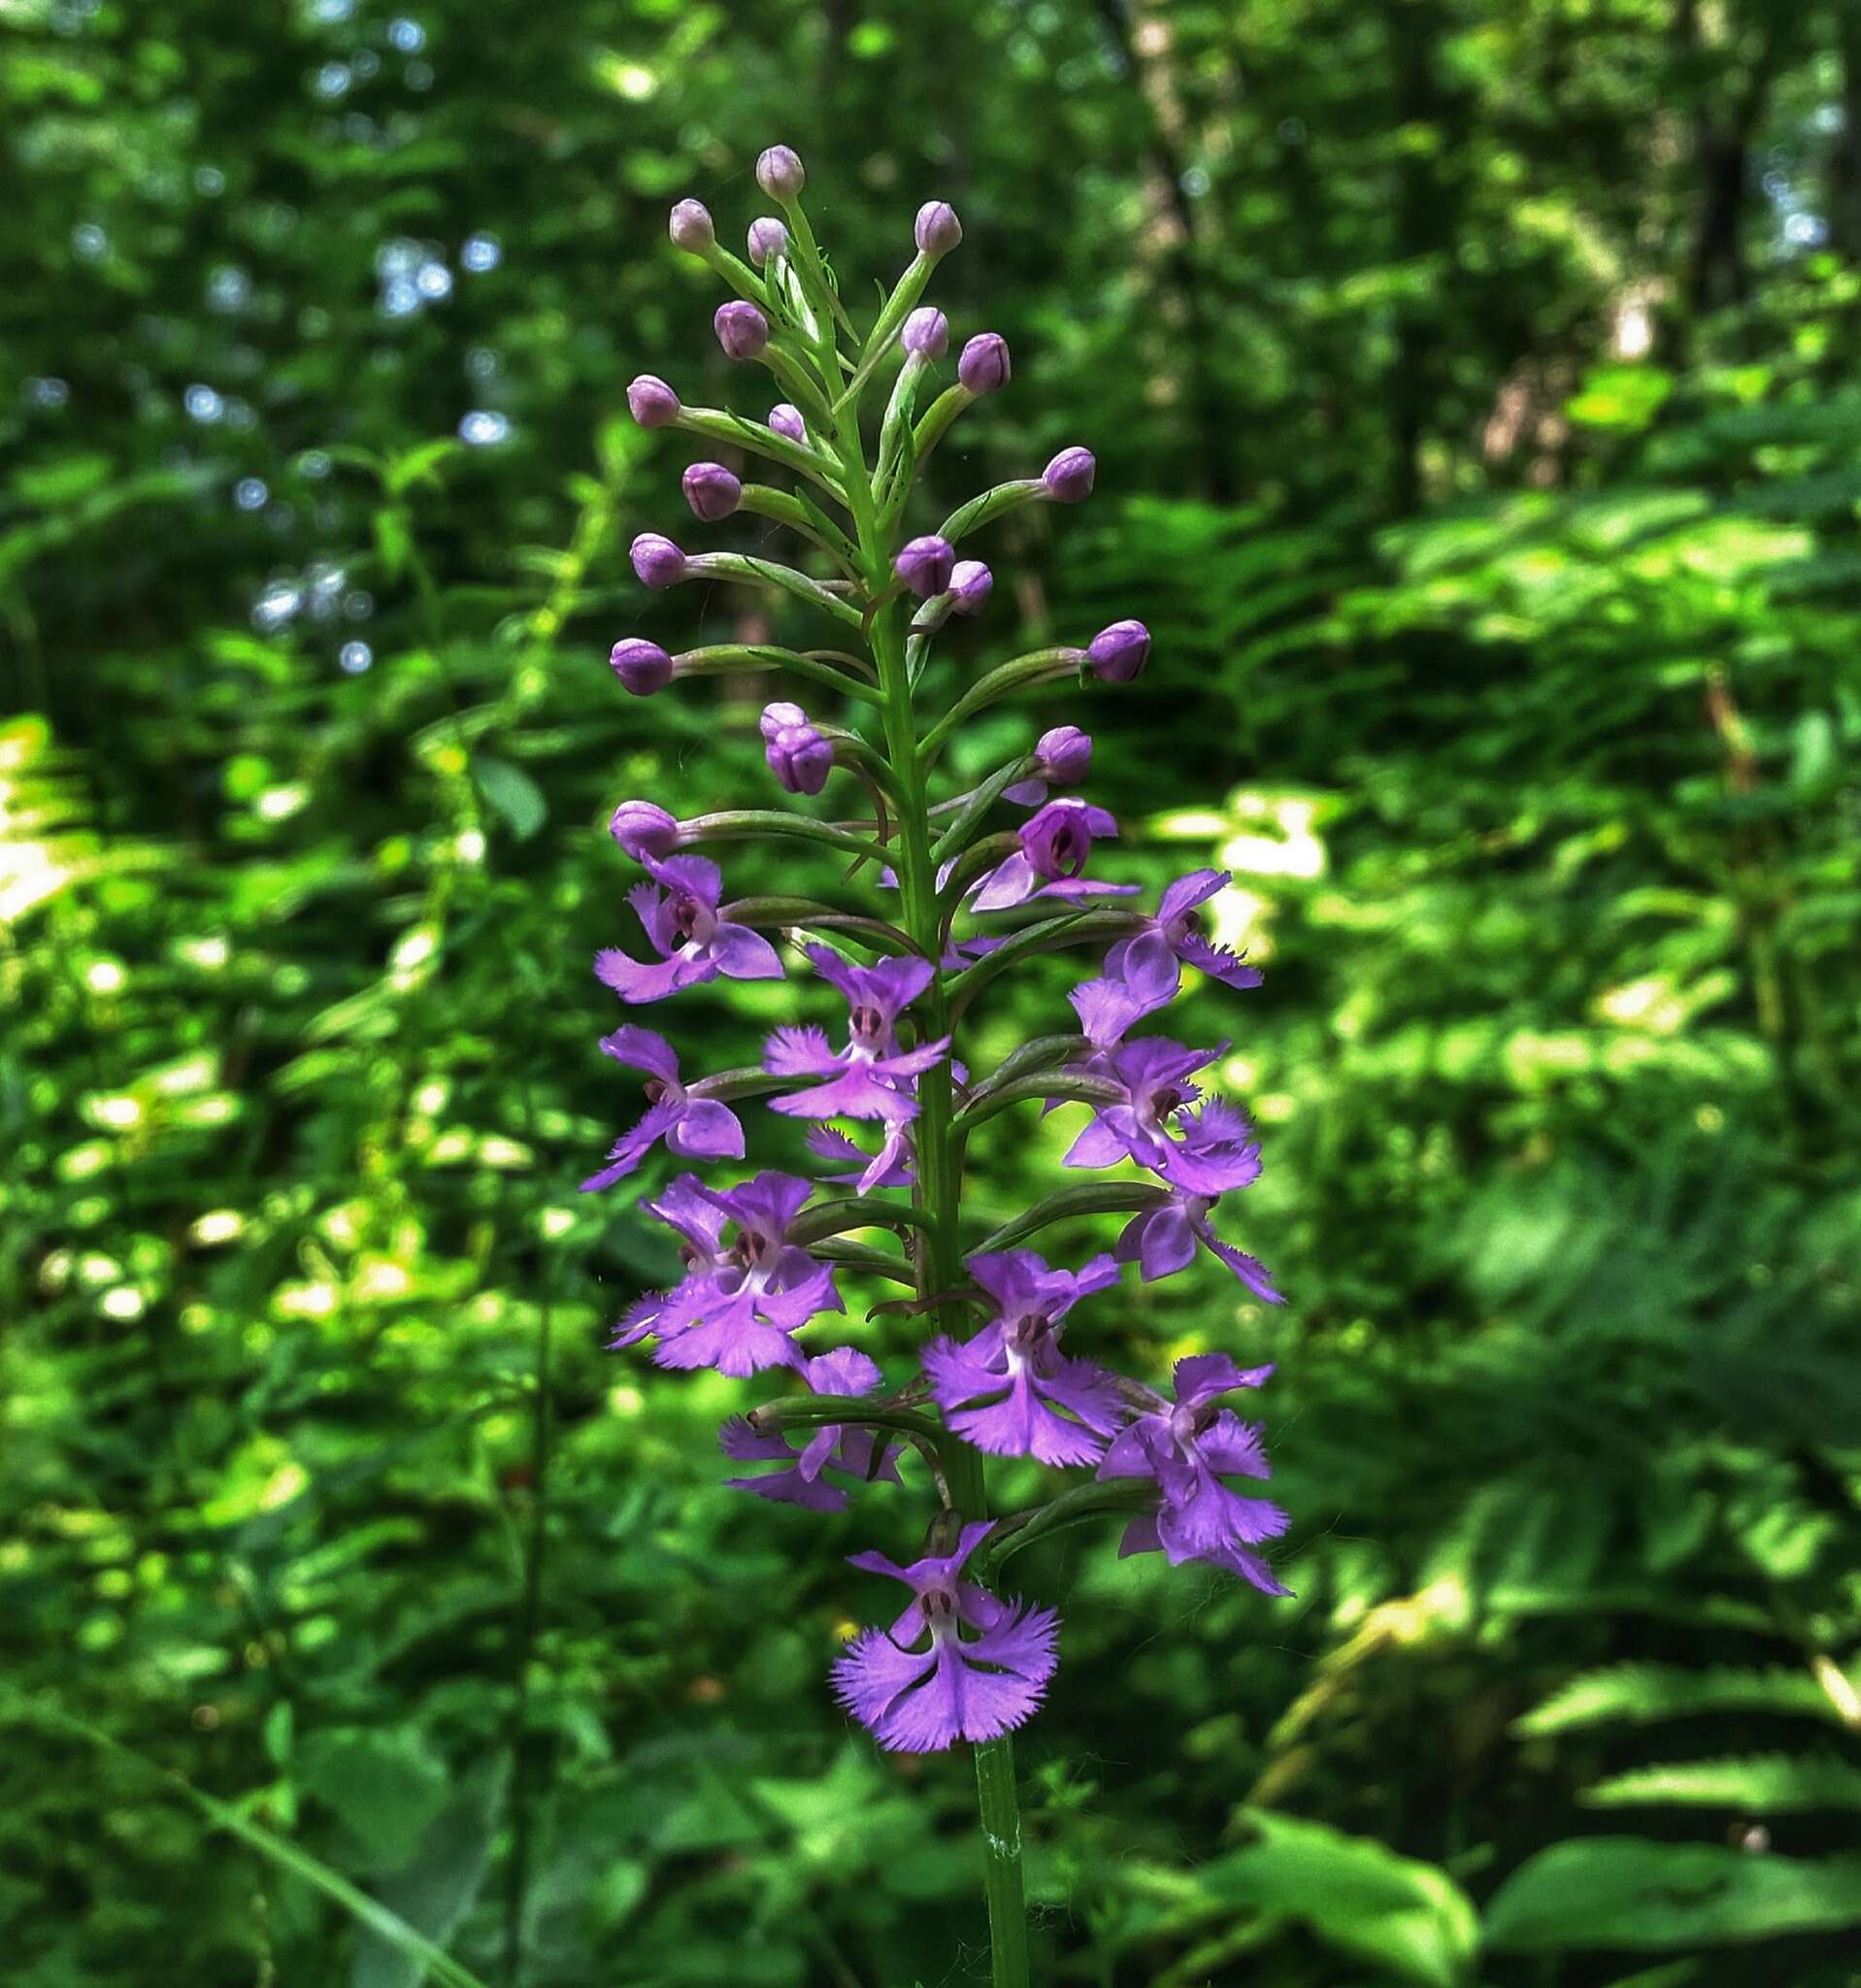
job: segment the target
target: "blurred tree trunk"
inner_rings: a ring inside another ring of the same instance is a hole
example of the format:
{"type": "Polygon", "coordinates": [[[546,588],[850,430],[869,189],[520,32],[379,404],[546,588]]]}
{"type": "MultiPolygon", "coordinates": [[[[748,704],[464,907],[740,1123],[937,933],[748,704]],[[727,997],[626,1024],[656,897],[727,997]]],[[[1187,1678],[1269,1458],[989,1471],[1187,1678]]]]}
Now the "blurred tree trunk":
{"type": "Polygon", "coordinates": [[[1147,157],[1163,226],[1158,268],[1180,316],[1183,386],[1198,444],[1200,492],[1218,502],[1230,502],[1237,493],[1229,419],[1213,357],[1218,331],[1209,298],[1195,209],[1184,187],[1184,166],[1170,106],[1176,101],[1167,64],[1173,36],[1165,9],[1154,9],[1141,27],[1128,0],[1096,0],[1107,32],[1120,51],[1144,108],[1147,157]]]}
{"type": "Polygon", "coordinates": [[[1839,0],[1835,8],[1837,51],[1840,65],[1837,102],[1843,116],[1842,129],[1830,163],[1829,216],[1832,243],[1851,260],[1861,262],[1861,8],[1852,0],[1839,0]]]}

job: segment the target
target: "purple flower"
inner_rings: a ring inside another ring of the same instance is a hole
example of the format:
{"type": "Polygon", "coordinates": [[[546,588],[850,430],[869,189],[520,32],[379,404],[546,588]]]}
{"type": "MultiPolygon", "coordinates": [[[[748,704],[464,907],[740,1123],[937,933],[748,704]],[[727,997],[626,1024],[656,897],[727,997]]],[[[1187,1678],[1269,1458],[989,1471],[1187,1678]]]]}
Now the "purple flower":
{"type": "Polygon", "coordinates": [[[678,396],[667,382],[655,376],[643,374],[634,379],[627,388],[627,399],[631,414],[640,426],[650,429],[668,426],[678,419],[681,410],[678,396]]]}
{"type": "Polygon", "coordinates": [[[624,1066],[647,1073],[645,1090],[648,1108],[645,1116],[611,1148],[607,1167],[582,1183],[583,1192],[601,1190],[632,1173],[662,1137],[670,1152],[688,1161],[744,1157],[744,1129],[734,1112],[707,1093],[714,1079],[702,1079],[687,1088],[681,1084],[677,1054],[661,1035],[638,1025],[623,1025],[600,1041],[601,1050],[624,1066]]]}
{"type": "Polygon", "coordinates": [[[998,333],[986,332],[975,335],[965,345],[958,360],[958,378],[961,385],[973,395],[980,396],[995,392],[1007,383],[1012,374],[1008,344],[998,333]]]}
{"type": "Polygon", "coordinates": [[[950,581],[954,561],[953,550],[947,541],[937,535],[925,535],[907,542],[894,559],[895,570],[913,593],[927,599],[946,591],[950,581]]]}
{"type": "Polygon", "coordinates": [[[628,1346],[650,1335],[658,1339],[654,1364],[670,1369],[713,1368],[736,1379],[776,1365],[799,1366],[804,1357],[790,1337],[822,1310],[845,1311],[831,1271],[786,1240],[786,1228],[814,1191],[812,1182],[766,1171],[727,1194],[706,1188],[690,1175],[680,1176],[659,1199],[640,1204],[685,1238],[681,1255],[688,1274],[671,1292],[646,1294],[621,1321],[611,1346],[628,1346]],[[721,1240],[727,1222],[739,1231],[728,1250],[721,1240]]]}
{"type": "Polygon", "coordinates": [[[763,149],[755,166],[755,176],[762,190],[772,198],[784,202],[793,201],[805,187],[806,176],[802,161],[792,149],[780,145],[763,149]]]}
{"type": "Polygon", "coordinates": [[[790,793],[813,795],[820,792],[835,762],[834,746],[798,705],[783,702],[767,705],[759,722],[765,742],[765,759],[780,784],[790,793]]]}
{"type": "MultiPolygon", "coordinates": [[[[727,1486],[824,1513],[844,1509],[848,1496],[822,1474],[830,1469],[863,1481],[871,1474],[897,1483],[896,1466],[888,1459],[873,1473],[875,1436],[870,1428],[825,1423],[811,1429],[799,1454],[781,1434],[758,1434],[744,1417],[731,1417],[719,1432],[720,1448],[734,1461],[744,1463],[780,1463],[783,1468],[764,1475],[727,1479],[727,1486]]],[[[853,1396],[871,1393],[881,1384],[881,1371],[871,1357],[851,1347],[843,1347],[800,1362],[798,1370],[816,1396],[853,1396]]]]}
{"type": "Polygon", "coordinates": [[[1021,848],[982,878],[972,907],[979,912],[1011,908],[1040,894],[1074,899],[1097,895],[1134,893],[1136,888],[1086,880],[1080,877],[1095,838],[1117,836],[1116,820],[1104,810],[1072,796],[1047,803],[1019,828],[1021,848]]]}
{"type": "Polygon", "coordinates": [[[715,863],[698,856],[679,855],[664,859],[643,858],[650,881],[634,886],[627,896],[661,959],[643,964],[616,948],[605,948],[596,954],[595,975],[631,1006],[650,1002],[721,976],[739,979],[782,978],[781,963],[774,947],[753,929],[720,919],[721,875],[715,863]]]}
{"type": "MultiPolygon", "coordinates": [[[[1121,1233],[1113,1249],[1118,1263],[1139,1262],[1143,1281],[1156,1281],[1188,1267],[1199,1240],[1261,1301],[1274,1304],[1284,1302],[1265,1266],[1259,1260],[1218,1240],[1208,1218],[1219,1196],[1190,1194],[1173,1187],[1167,1204],[1139,1212],[1121,1233]]],[[[1246,1149],[1253,1157],[1253,1173],[1234,1185],[1245,1186],[1259,1173],[1256,1143],[1246,1149]]]]}
{"type": "Polygon", "coordinates": [[[808,438],[805,421],[798,409],[787,403],[778,403],[770,412],[767,424],[772,431],[797,444],[806,445],[808,438]]]}
{"type": "Polygon", "coordinates": [[[1116,1282],[1119,1271],[1111,1255],[1097,1256],[1076,1275],[1049,1270],[1043,1258],[1028,1249],[982,1254],[969,1259],[970,1272],[993,1302],[995,1316],[962,1345],[942,1337],[925,1348],[922,1366],[948,1425],[978,1448],[994,1455],[1032,1456],[1054,1468],[1095,1462],[1124,1414],[1116,1383],[1101,1367],[1063,1355],[1059,1350],[1061,1320],[1079,1298],[1116,1282]]]}
{"type": "Polygon", "coordinates": [[[694,198],[686,198],[676,203],[670,212],[668,227],[670,238],[676,246],[693,254],[703,255],[714,247],[715,238],[713,218],[705,205],[694,198]]]}
{"type": "Polygon", "coordinates": [[[681,484],[688,505],[697,517],[705,521],[717,521],[733,514],[740,505],[743,487],[740,479],[725,466],[713,462],[691,464],[683,473],[681,484]]]}
{"type": "Polygon", "coordinates": [[[676,846],[679,828],[678,820],[670,812],[650,802],[636,799],[623,802],[616,807],[610,822],[610,833],[618,845],[639,861],[670,855],[676,846]]]}
{"type": "Polygon", "coordinates": [[[627,638],[615,643],[611,649],[610,664],[625,689],[635,696],[648,696],[664,687],[673,676],[673,659],[660,646],[642,638],[627,638]]]}
{"type": "Polygon", "coordinates": [[[1036,1710],[1056,1666],[1057,1616],[1052,1610],[992,1596],[976,1583],[961,1578],[962,1569],[990,1526],[979,1520],[963,1527],[954,1553],[923,1557],[905,1569],[874,1551],[851,1556],[851,1565],[902,1581],[914,1589],[914,1599],[888,1629],[867,1629],[833,1666],[835,1692],[843,1706],[890,1751],[916,1753],[944,1750],[960,1739],[979,1744],[1019,1727],[1036,1710]]]}
{"type": "Polygon", "coordinates": [[[980,560],[963,560],[955,563],[949,577],[948,593],[950,611],[960,615],[972,616],[981,613],[992,591],[993,582],[991,570],[980,560]]]}
{"type": "Polygon", "coordinates": [[[870,1156],[848,1137],[826,1125],[812,1125],[804,1139],[809,1150],[825,1159],[849,1165],[850,1171],[825,1176],[833,1184],[856,1184],[861,1192],[913,1185],[914,1178],[914,1155],[908,1130],[909,1119],[883,1119],[884,1134],[879,1154],[870,1156]]]}
{"type": "Polygon", "coordinates": [[[762,216],[752,221],[748,232],[748,248],[750,261],[759,269],[772,257],[786,254],[788,247],[788,230],[781,219],[771,216],[762,216]]]}
{"type": "Polygon", "coordinates": [[[1096,635],[1088,646],[1086,655],[1090,667],[1101,679],[1108,682],[1122,683],[1134,680],[1144,669],[1150,648],[1150,637],[1146,625],[1134,618],[1112,623],[1096,635]]]}
{"type": "Polygon", "coordinates": [[[1035,767],[1028,777],[1006,789],[1003,798],[1017,805],[1037,807],[1047,799],[1048,784],[1073,785],[1083,779],[1092,760],[1092,741],[1088,735],[1075,726],[1067,725],[1047,730],[1035,745],[1035,767]]]}
{"type": "Polygon", "coordinates": [[[921,307],[913,311],[905,319],[901,334],[901,342],[906,351],[932,360],[941,359],[948,348],[948,322],[943,311],[930,307],[921,307]]]}
{"type": "Polygon", "coordinates": [[[915,245],[921,253],[940,258],[954,249],[962,240],[961,225],[953,208],[947,202],[933,200],[922,204],[916,214],[914,232],[915,245]]]}
{"type": "Polygon", "coordinates": [[[1120,1087],[1120,1100],[1098,1107],[1092,1122],[1081,1132],[1061,1163],[1070,1168],[1100,1168],[1129,1158],[1188,1194],[1211,1196],[1246,1184],[1258,1173],[1258,1152],[1246,1115],[1219,1101],[1206,1102],[1198,1115],[1192,1109],[1201,1092],[1188,1077],[1225,1052],[1225,1044],[1210,1050],[1194,1050],[1161,1038],[1146,1038],[1113,1046],[1092,1061],[1092,1073],[1120,1087]]]}
{"type": "Polygon", "coordinates": [[[1096,470],[1095,458],[1088,449],[1077,446],[1066,448],[1052,458],[1045,468],[1042,479],[1047,494],[1052,501],[1070,504],[1081,503],[1089,497],[1093,488],[1096,470]]]}
{"type": "Polygon", "coordinates": [[[1261,985],[1261,974],[1228,948],[1214,945],[1203,936],[1199,908],[1230,882],[1231,873],[1209,869],[1190,873],[1166,886],[1156,913],[1141,931],[1118,941],[1105,957],[1106,977],[1123,979],[1158,1007],[1175,996],[1180,982],[1180,961],[1239,991],[1261,985]]]}
{"type": "Polygon", "coordinates": [[[1262,1384],[1274,1368],[1240,1369],[1226,1355],[1209,1354],[1181,1359],[1174,1369],[1176,1402],[1147,1389],[1152,1406],[1113,1439],[1096,1473],[1100,1479],[1155,1478],[1160,1494],[1159,1510],[1134,1519],[1124,1535],[1120,1556],[1160,1549],[1173,1565],[1195,1559],[1227,1569],[1272,1596],[1291,1593],[1251,1547],[1287,1530],[1287,1514],[1270,1501],[1242,1497],[1221,1482],[1223,1475],[1270,1476],[1260,1430],[1215,1405],[1223,1395],[1262,1384]]]}
{"type": "Polygon", "coordinates": [[[714,315],[714,327],[720,347],[732,360],[745,361],[756,357],[767,346],[769,335],[768,320],[756,306],[745,300],[731,300],[719,306],[714,315]]]}
{"type": "Polygon", "coordinates": [[[682,580],[686,574],[686,556],[675,543],[660,534],[647,533],[636,536],[630,547],[630,560],[641,582],[653,590],[667,588],[682,580]]]}
{"type": "MultiPolygon", "coordinates": [[[[914,1118],[918,1110],[908,1081],[940,1062],[948,1047],[948,1037],[901,1052],[895,1033],[896,1018],[931,983],[932,966],[920,957],[886,958],[868,968],[855,966],[831,947],[814,944],[805,948],[811,963],[847,999],[850,1026],[846,1047],[836,1052],[817,1025],[778,1028],[766,1041],[763,1067],[772,1076],[818,1079],[813,1087],[772,1101],[771,1109],[785,1115],[821,1120],[839,1116],[901,1122],[914,1118]]],[[[863,1188],[876,1183],[877,1175],[861,1182],[863,1188]]]]}

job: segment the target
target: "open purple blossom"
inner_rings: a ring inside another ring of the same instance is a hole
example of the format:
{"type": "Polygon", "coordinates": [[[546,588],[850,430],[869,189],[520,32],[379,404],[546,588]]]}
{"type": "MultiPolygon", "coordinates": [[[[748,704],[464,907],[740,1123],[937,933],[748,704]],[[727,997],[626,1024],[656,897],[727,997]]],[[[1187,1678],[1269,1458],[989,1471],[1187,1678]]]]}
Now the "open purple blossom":
{"type": "Polygon", "coordinates": [[[1094,1064],[1094,1074],[1118,1086],[1124,1094],[1117,1102],[1101,1106],[1061,1162],[1069,1168],[1099,1168],[1129,1158],[1156,1173],[1168,1184],[1193,1194],[1214,1195],[1250,1182],[1258,1171],[1257,1147],[1245,1115],[1216,1100],[1192,1110],[1201,1093],[1188,1077],[1223,1053],[1225,1044],[1210,1050],[1192,1049],[1161,1038],[1145,1038],[1117,1044],[1094,1064]]]}
{"type": "Polygon", "coordinates": [[[1038,807],[1047,799],[1049,785],[1074,785],[1083,779],[1089,767],[1093,751],[1091,737],[1073,725],[1065,725],[1046,731],[1035,745],[1035,767],[1026,778],[1004,790],[1004,799],[1016,805],[1038,807]]]}
{"type": "MultiPolygon", "coordinates": [[[[1119,1264],[1138,1262],[1143,1281],[1157,1281],[1189,1267],[1200,1242],[1255,1296],[1266,1303],[1283,1303],[1283,1296],[1273,1283],[1270,1273],[1258,1259],[1219,1240],[1208,1218],[1219,1196],[1191,1194],[1173,1187],[1165,1205],[1141,1210],[1121,1232],[1113,1250],[1119,1264]]],[[[1236,1188],[1247,1186],[1258,1172],[1257,1142],[1246,1149],[1253,1158],[1253,1172],[1233,1183],[1236,1188]]]]}
{"type": "Polygon", "coordinates": [[[815,1026],[791,1026],[775,1030],[765,1044],[764,1069],[774,1077],[816,1078],[814,1087],[772,1101],[772,1109],[786,1115],[815,1119],[843,1116],[892,1121],[910,1120],[918,1112],[909,1082],[943,1059],[949,1044],[946,1037],[903,1052],[896,1040],[896,1018],[928,986],[933,973],[928,961],[913,957],[883,959],[868,969],[856,966],[829,946],[814,944],[805,949],[811,962],[847,999],[849,1011],[848,1040],[841,1050],[831,1048],[824,1031],[815,1026]]]}
{"type": "Polygon", "coordinates": [[[821,1312],[845,1310],[831,1270],[786,1240],[786,1229],[814,1190],[813,1182],[766,1171],[727,1194],[711,1190],[688,1175],[679,1176],[659,1198],[641,1205],[680,1233],[687,1275],[672,1291],[647,1295],[625,1315],[611,1344],[619,1348],[655,1336],[654,1363],[668,1369],[711,1368],[739,1378],[777,1365],[798,1366],[804,1357],[790,1337],[821,1312]],[[727,1249],[722,1237],[727,1224],[735,1224],[736,1238],[727,1249]]]}
{"type": "MultiPolygon", "coordinates": [[[[719,1430],[719,1446],[735,1463],[779,1464],[781,1468],[760,1475],[726,1479],[726,1486],[818,1512],[844,1510],[848,1494],[826,1476],[829,1471],[860,1482],[873,1475],[897,1484],[897,1465],[887,1458],[874,1471],[875,1437],[870,1429],[858,1425],[819,1424],[805,1432],[807,1439],[798,1453],[781,1434],[757,1432],[745,1417],[732,1416],[719,1430]]],[[[802,1361],[797,1370],[815,1396],[856,1396],[875,1392],[882,1382],[879,1367],[866,1353],[845,1346],[802,1361]]]]}
{"type": "Polygon", "coordinates": [[[943,1750],[960,1739],[978,1744],[1012,1731],[1033,1714],[1056,1667],[1057,1614],[1015,1599],[998,1599],[962,1575],[963,1568],[989,1527],[985,1521],[964,1525],[954,1553],[924,1556],[906,1568],[874,1551],[851,1556],[851,1565],[906,1583],[914,1597],[889,1628],[863,1631],[834,1666],[834,1688],[842,1703],[890,1751],[915,1753],[943,1750]]]}
{"type": "Polygon", "coordinates": [[[631,1006],[652,1001],[720,977],[738,979],[781,978],[783,970],[775,948],[754,930],[720,917],[721,874],[716,865],[702,856],[679,855],[644,859],[649,881],[635,886],[627,896],[660,959],[640,963],[618,948],[605,948],[596,954],[595,975],[631,1006]]]}
{"type": "Polygon", "coordinates": [[[927,1346],[922,1361],[935,1398],[952,1429],[987,1454],[1034,1457],[1049,1466],[1064,1467],[1094,1462],[1125,1413],[1115,1382],[1104,1369],[1059,1352],[1062,1319],[1080,1297],[1118,1281],[1118,1269],[1112,1256],[1100,1255],[1075,1274],[1051,1270],[1035,1251],[1016,1249],[969,1258],[970,1274],[992,1301],[993,1317],[961,1345],[945,1337],[927,1346]]]}
{"type": "Polygon", "coordinates": [[[973,909],[980,912],[1011,908],[1038,895],[1077,899],[1090,896],[1134,894],[1138,886],[1111,884],[1084,878],[1081,875],[1095,839],[1117,836],[1117,822],[1108,812],[1074,796],[1046,803],[1019,830],[1020,847],[982,878],[973,901],[973,909]]]}
{"type": "Polygon", "coordinates": [[[646,1073],[647,1114],[610,1150],[606,1167],[581,1184],[583,1192],[603,1189],[631,1174],[661,1138],[675,1156],[695,1161],[744,1157],[744,1130],[734,1111],[707,1092],[714,1079],[700,1079],[689,1087],[681,1084],[677,1054],[665,1039],[649,1029],[626,1023],[600,1041],[602,1051],[624,1066],[646,1073]]]}
{"type": "Polygon", "coordinates": [[[1138,991],[1152,994],[1158,1007],[1174,997],[1180,981],[1179,963],[1187,964],[1237,991],[1261,985],[1261,974],[1230,949],[1213,944],[1204,935],[1199,908],[1231,882],[1231,873],[1207,868],[1177,878],[1163,892],[1156,914],[1146,922],[1143,930],[1118,941],[1107,955],[1104,971],[1109,977],[1121,978],[1138,991]]]}
{"type": "Polygon", "coordinates": [[[1287,1514],[1271,1501],[1239,1495],[1221,1481],[1230,1474],[1265,1479],[1270,1472],[1259,1428],[1217,1405],[1228,1393],[1259,1387],[1273,1373],[1271,1365],[1243,1370],[1224,1354],[1207,1354],[1178,1360],[1174,1372],[1175,1401],[1147,1388],[1148,1407],[1113,1440],[1096,1472],[1101,1479],[1154,1478],[1160,1493],[1158,1510],[1134,1518],[1123,1537],[1121,1555],[1161,1549],[1173,1565],[1195,1559],[1226,1569],[1267,1593],[1282,1596],[1290,1593],[1253,1548],[1287,1530],[1287,1514]]]}

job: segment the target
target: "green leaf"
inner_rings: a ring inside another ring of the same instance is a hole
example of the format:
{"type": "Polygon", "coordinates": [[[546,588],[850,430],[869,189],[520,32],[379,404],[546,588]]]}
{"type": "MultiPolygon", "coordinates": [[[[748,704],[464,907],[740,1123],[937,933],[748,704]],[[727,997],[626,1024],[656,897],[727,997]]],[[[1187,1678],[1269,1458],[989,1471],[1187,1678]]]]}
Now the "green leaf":
{"type": "Polygon", "coordinates": [[[1617,1720],[1638,1724],[1721,1711],[1762,1711],[1840,1720],[1838,1711],[1816,1681],[1805,1673],[1779,1669],[1760,1671],[1718,1667],[1695,1671],[1653,1664],[1624,1664],[1580,1674],[1513,1725],[1520,1737],[1540,1737],[1617,1720]]]}
{"type": "Polygon", "coordinates": [[[446,1801],[447,1777],[444,1764],[414,1732],[354,1728],[318,1733],[299,1742],[297,1775],[302,1788],[333,1811],[382,1870],[397,1870],[409,1865],[446,1801]]]}
{"type": "Polygon", "coordinates": [[[1780,1753],[1745,1757],[1649,1765],[1612,1776],[1584,1791],[1581,1800],[1591,1806],[1660,1805],[1728,1807],[1751,1814],[1828,1809],[1861,1809],[1861,1769],[1829,1755],[1801,1758],[1780,1753]]]}
{"type": "MultiPolygon", "coordinates": [[[[376,1887],[380,1902],[424,1938],[441,1946],[452,1936],[482,1889],[504,1800],[509,1761],[501,1759],[484,1763],[465,1777],[455,1794],[428,1829],[411,1865],[376,1887]]],[[[418,1988],[428,1968],[418,1952],[366,1928],[358,1939],[349,1988],[418,1988]]]]}
{"type": "Polygon", "coordinates": [[[1260,1809],[1243,1811],[1255,1839],[1197,1873],[1197,1892],[1226,1904],[1300,1920],[1323,1942],[1429,1988],[1449,1988],[1467,1979],[1479,1938],[1475,1906],[1450,1877],[1435,1866],[1403,1858],[1376,1841],[1260,1809]]]}
{"type": "Polygon", "coordinates": [[[487,804],[506,821],[517,843],[528,842],[548,819],[548,802],[541,788],[530,775],[515,765],[498,758],[481,755],[474,762],[474,771],[480,790],[487,804]]]}
{"type": "Polygon", "coordinates": [[[1608,1837],[1559,1842],[1531,1859],[1505,1884],[1486,1909],[1485,1932],[1489,1943],[1503,1951],[1538,1953],[1621,1948],[1655,1949],[1744,1941],[1861,1925],[1861,1857],[1811,1861],[1757,1855],[1715,1844],[1666,1844],[1637,1838],[1608,1837]]]}

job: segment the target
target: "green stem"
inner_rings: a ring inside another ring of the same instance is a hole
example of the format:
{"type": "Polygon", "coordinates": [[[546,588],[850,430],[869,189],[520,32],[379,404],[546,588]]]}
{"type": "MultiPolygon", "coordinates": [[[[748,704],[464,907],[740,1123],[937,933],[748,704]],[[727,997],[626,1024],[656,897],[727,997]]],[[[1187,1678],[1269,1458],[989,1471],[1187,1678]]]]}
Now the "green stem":
{"type": "MultiPolygon", "coordinates": [[[[926,1034],[947,1033],[947,994],[941,960],[942,912],[938,896],[923,756],[917,737],[901,606],[896,599],[872,613],[869,639],[878,671],[886,751],[896,775],[900,814],[896,861],[905,931],[936,968],[924,1000],[926,1034]]],[[[978,1745],[975,1754],[994,1988],[1028,1988],[1028,1958],[1019,1819],[1012,1740],[1005,1738],[978,1745]]],[[[915,1200],[924,1229],[918,1255],[919,1297],[957,1290],[963,1282],[958,1218],[962,1150],[954,1130],[950,1070],[947,1059],[918,1078],[915,1200]]],[[[836,417],[843,479],[872,587],[884,588],[890,580],[887,524],[877,516],[859,434],[857,409],[849,403],[836,417]]],[[[949,1499],[965,1519],[987,1518],[989,1503],[980,1452],[946,1434],[939,1443],[949,1499]]],[[[933,1313],[937,1330],[957,1333],[962,1329],[961,1306],[950,1302],[933,1313]]]]}

